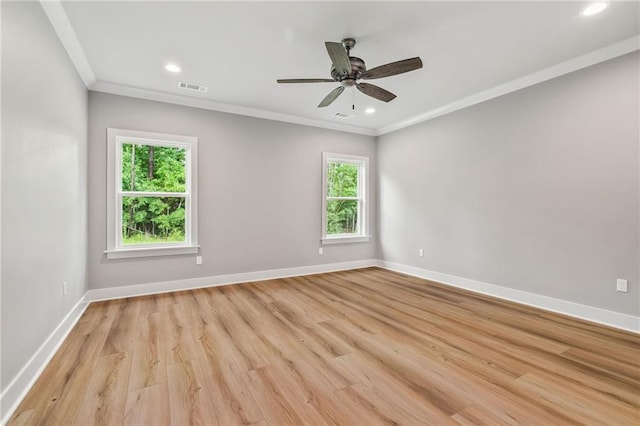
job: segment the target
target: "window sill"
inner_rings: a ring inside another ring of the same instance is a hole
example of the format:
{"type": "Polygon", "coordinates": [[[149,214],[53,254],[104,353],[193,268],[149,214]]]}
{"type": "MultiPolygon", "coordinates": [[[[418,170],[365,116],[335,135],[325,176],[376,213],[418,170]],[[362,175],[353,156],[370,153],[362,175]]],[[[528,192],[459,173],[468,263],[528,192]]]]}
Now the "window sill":
{"type": "Polygon", "coordinates": [[[348,236],[330,237],[326,237],[321,239],[321,243],[324,245],[329,244],[335,244],[354,243],[369,242],[371,238],[370,236],[365,236],[360,235],[356,236],[348,236]]]}
{"type": "Polygon", "coordinates": [[[111,250],[107,250],[104,252],[109,260],[116,259],[163,256],[176,255],[197,254],[200,247],[198,244],[193,246],[165,247],[139,247],[127,249],[111,250]]]}

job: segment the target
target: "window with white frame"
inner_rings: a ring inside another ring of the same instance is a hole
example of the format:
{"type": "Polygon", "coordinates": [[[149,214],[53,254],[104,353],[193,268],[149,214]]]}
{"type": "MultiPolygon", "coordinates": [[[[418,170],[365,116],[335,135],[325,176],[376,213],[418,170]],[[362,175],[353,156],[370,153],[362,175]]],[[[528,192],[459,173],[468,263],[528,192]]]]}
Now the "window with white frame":
{"type": "Polygon", "coordinates": [[[323,153],[323,171],[322,244],[357,242],[364,242],[369,241],[368,228],[367,183],[368,167],[368,158],[359,156],[329,153],[323,153]]]}
{"type": "Polygon", "coordinates": [[[107,132],[107,251],[107,259],[185,254],[198,253],[197,234],[197,137],[171,135],[109,128],[107,132]]]}

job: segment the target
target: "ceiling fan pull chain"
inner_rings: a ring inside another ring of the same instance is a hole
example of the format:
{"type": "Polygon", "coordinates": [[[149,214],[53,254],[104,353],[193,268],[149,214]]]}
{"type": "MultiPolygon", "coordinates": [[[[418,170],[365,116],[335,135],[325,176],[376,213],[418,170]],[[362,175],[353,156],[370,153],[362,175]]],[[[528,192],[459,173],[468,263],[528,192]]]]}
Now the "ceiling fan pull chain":
{"type": "Polygon", "coordinates": [[[356,86],[352,87],[352,111],[355,111],[355,87],[356,86]]]}

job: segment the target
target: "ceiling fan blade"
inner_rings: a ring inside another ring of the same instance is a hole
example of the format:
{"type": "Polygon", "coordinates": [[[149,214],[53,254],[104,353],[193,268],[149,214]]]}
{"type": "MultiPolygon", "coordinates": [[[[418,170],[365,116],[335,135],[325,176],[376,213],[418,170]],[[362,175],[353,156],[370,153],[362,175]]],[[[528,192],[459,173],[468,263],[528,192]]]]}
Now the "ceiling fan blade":
{"type": "Polygon", "coordinates": [[[419,69],[423,67],[422,60],[418,57],[412,58],[394,62],[379,66],[366,71],[362,75],[362,79],[374,79],[391,76],[419,69]]]}
{"type": "Polygon", "coordinates": [[[335,80],[331,79],[279,79],[278,78],[277,83],[309,83],[328,82],[335,82],[335,80]]]}
{"type": "Polygon", "coordinates": [[[382,101],[385,102],[389,102],[395,98],[396,98],[396,95],[382,88],[372,84],[366,83],[358,83],[356,86],[358,90],[367,95],[382,101]]]}
{"type": "Polygon", "coordinates": [[[341,43],[333,42],[325,42],[326,49],[336,70],[341,74],[347,74],[351,73],[351,63],[349,59],[349,56],[345,48],[341,43]]]}
{"type": "Polygon", "coordinates": [[[321,102],[318,106],[318,108],[325,107],[331,104],[344,90],[344,86],[341,85],[329,93],[321,102]]]}

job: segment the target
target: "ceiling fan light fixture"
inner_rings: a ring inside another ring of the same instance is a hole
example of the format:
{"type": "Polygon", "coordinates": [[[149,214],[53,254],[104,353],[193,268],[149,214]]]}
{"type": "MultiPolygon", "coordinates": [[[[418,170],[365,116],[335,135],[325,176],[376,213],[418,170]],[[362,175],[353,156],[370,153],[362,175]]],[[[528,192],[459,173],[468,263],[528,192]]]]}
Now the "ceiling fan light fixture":
{"type": "Polygon", "coordinates": [[[582,16],[590,16],[595,15],[603,11],[609,6],[609,2],[604,1],[602,2],[595,2],[590,4],[583,9],[581,13],[582,16]]]}
{"type": "Polygon", "coordinates": [[[372,114],[376,112],[375,108],[371,107],[369,107],[365,109],[365,113],[368,114],[372,114]]]}

